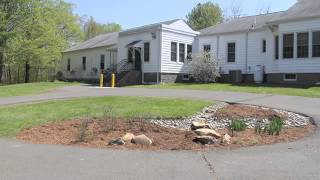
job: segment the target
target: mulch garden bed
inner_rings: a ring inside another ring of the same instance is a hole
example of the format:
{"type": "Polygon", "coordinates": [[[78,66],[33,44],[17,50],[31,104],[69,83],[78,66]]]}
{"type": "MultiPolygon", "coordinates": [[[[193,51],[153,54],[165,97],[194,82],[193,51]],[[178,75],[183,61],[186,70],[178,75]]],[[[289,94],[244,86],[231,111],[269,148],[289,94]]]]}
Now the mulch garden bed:
{"type": "MultiPolygon", "coordinates": [[[[234,137],[232,137],[230,145],[219,143],[212,145],[203,145],[194,143],[193,140],[197,135],[192,131],[169,128],[153,124],[146,121],[139,120],[133,121],[128,121],[124,119],[110,120],[102,120],[96,119],[91,121],[78,119],[76,120],[52,123],[33,127],[26,129],[17,135],[17,139],[27,142],[38,144],[43,144],[66,145],[97,148],[106,149],[110,148],[115,149],[150,150],[154,151],[161,150],[191,150],[195,151],[217,149],[230,149],[258,145],[262,145],[295,141],[310,135],[315,130],[315,126],[309,125],[302,127],[284,128],[279,136],[259,135],[255,134],[254,129],[248,129],[242,132],[236,132],[234,137]],[[109,141],[123,136],[127,133],[132,133],[135,135],[139,135],[144,134],[152,140],[153,144],[150,146],[142,146],[131,143],[127,143],[123,146],[109,145],[109,141]],[[79,130],[85,125],[85,131],[79,130]],[[79,138],[82,134],[84,136],[80,142],[79,138]]],[[[222,135],[228,133],[228,129],[221,129],[216,131],[222,135]]]]}

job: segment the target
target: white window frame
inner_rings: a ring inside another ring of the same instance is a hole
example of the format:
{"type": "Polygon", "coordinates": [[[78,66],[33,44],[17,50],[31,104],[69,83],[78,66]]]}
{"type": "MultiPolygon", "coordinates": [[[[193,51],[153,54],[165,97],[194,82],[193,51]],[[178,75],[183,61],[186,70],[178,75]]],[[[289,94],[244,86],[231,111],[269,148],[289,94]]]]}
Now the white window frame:
{"type": "Polygon", "coordinates": [[[266,54],[267,51],[267,40],[266,39],[262,39],[262,47],[261,47],[261,52],[262,52],[262,54],[266,54]],[[265,41],[265,44],[264,44],[265,41]],[[266,45],[264,46],[264,45],[266,45]],[[265,48],[265,49],[264,49],[265,48]]]}
{"type": "Polygon", "coordinates": [[[151,42],[149,41],[144,41],[143,44],[143,63],[150,63],[151,59],[151,42]],[[145,51],[144,53],[145,49],[145,46],[144,48],[145,43],[149,43],[149,61],[145,61],[145,51]]]}
{"type": "Polygon", "coordinates": [[[236,64],[237,60],[237,42],[235,41],[229,41],[231,42],[227,42],[226,45],[226,62],[229,64],[236,64]],[[235,48],[234,53],[235,55],[234,62],[229,62],[229,44],[235,44],[235,48]]]}
{"type": "Polygon", "coordinates": [[[283,74],[283,80],[289,82],[293,82],[297,81],[298,75],[295,73],[287,73],[283,74]],[[294,79],[288,79],[287,80],[286,75],[295,75],[296,78],[294,79]]]}
{"type": "Polygon", "coordinates": [[[179,51],[178,46],[179,48],[179,43],[176,41],[171,41],[170,44],[170,62],[177,62],[175,63],[179,62],[179,58],[178,53],[179,55],[179,51]],[[172,51],[173,53],[172,48],[172,44],[175,44],[176,46],[176,57],[174,61],[172,58],[172,51]]]}

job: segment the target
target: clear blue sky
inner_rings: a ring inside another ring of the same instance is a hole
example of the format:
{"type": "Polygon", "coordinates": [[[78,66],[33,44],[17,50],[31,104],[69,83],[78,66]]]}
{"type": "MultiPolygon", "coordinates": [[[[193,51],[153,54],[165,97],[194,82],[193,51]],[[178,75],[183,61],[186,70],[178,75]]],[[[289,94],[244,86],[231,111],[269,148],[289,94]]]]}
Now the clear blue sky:
{"type": "MultiPolygon", "coordinates": [[[[174,19],[185,19],[186,14],[198,3],[202,3],[209,0],[65,0],[75,5],[74,12],[80,15],[84,15],[93,16],[97,21],[101,23],[116,22],[122,25],[124,29],[145,25],[162,21],[174,19]]],[[[272,12],[286,10],[298,0],[214,0],[214,2],[219,4],[222,9],[225,10],[233,6],[231,4],[238,4],[241,8],[244,15],[253,15],[258,13],[259,9],[269,7],[272,12]]]]}

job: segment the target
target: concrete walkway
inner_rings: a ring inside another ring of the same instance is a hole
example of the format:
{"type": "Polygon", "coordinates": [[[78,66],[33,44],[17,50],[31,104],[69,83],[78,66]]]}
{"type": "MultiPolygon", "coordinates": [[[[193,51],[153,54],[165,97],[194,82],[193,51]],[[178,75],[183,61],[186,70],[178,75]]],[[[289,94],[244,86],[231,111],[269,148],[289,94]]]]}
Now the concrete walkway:
{"type": "MultiPolygon", "coordinates": [[[[135,179],[139,180],[164,179],[195,179],[199,180],[218,179],[320,179],[320,133],[318,131],[310,137],[293,143],[280,144],[225,151],[213,151],[204,153],[190,152],[150,152],[102,150],[59,146],[26,144],[12,140],[0,139],[0,179],[11,180],[23,179],[30,180],[46,179],[50,180],[63,179],[73,180],[92,179],[98,180],[103,179],[135,179]]],[[[0,105],[7,105],[57,99],[113,95],[120,96],[172,97],[180,97],[223,101],[259,105],[289,110],[309,115],[313,117],[316,123],[320,124],[320,99],[299,97],[242,93],[220,92],[189,90],[169,90],[125,88],[113,89],[101,89],[79,86],[65,87],[52,92],[40,95],[8,98],[0,98],[0,105]]]]}

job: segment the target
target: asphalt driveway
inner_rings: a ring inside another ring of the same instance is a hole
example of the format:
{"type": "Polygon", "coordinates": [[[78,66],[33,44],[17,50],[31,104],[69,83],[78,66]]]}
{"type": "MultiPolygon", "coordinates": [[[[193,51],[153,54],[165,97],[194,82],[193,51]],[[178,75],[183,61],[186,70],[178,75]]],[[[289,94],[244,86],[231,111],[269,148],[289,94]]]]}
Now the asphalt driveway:
{"type": "MultiPolygon", "coordinates": [[[[319,130],[311,136],[297,142],[224,151],[212,151],[203,153],[195,152],[177,152],[173,151],[159,152],[125,151],[103,150],[60,146],[27,144],[12,140],[0,139],[0,180],[16,180],[20,179],[31,180],[46,179],[50,180],[63,179],[70,180],[130,179],[144,180],[159,179],[195,179],[199,180],[218,179],[320,179],[320,134],[319,130]]],[[[320,99],[314,98],[295,97],[285,96],[242,93],[220,92],[189,90],[168,90],[127,88],[111,89],[102,89],[80,86],[65,87],[49,93],[39,95],[20,97],[0,98],[0,105],[7,105],[40,101],[46,101],[52,99],[60,99],[99,96],[137,96],[160,97],[177,97],[205,99],[259,105],[289,110],[309,115],[313,117],[316,123],[320,123],[320,99]]]]}

